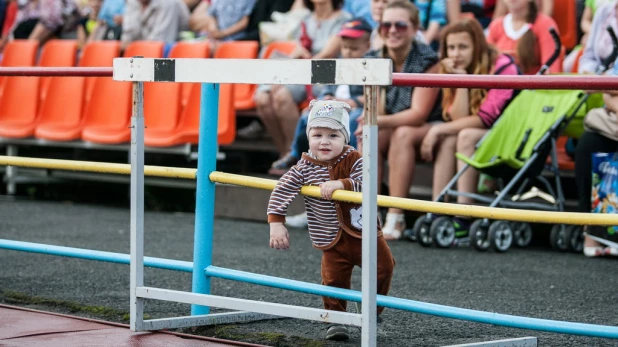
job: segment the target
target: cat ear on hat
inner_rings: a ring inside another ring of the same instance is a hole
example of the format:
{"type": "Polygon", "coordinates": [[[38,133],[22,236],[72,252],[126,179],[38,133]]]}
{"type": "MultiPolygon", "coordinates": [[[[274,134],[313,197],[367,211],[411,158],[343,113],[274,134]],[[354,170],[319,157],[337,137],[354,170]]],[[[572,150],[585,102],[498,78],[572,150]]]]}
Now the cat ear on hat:
{"type": "Polygon", "coordinates": [[[347,109],[347,110],[351,110],[352,109],[350,105],[348,103],[344,102],[339,102],[341,107],[347,109]]]}
{"type": "Polygon", "coordinates": [[[314,106],[317,101],[318,103],[318,100],[316,99],[314,99],[310,101],[309,107],[310,109],[314,106]]]}

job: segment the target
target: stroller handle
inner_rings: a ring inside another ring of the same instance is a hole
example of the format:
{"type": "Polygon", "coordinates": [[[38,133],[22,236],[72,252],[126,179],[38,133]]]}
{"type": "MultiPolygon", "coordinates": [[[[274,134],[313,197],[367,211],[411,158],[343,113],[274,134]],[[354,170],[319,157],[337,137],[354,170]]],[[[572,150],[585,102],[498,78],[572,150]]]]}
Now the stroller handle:
{"type": "Polygon", "coordinates": [[[555,61],[560,55],[561,51],[562,45],[560,38],[555,28],[551,27],[549,30],[549,32],[555,44],[555,49],[553,53],[549,59],[548,59],[537,73],[539,75],[543,75],[555,61]]]}
{"type": "Polygon", "coordinates": [[[601,74],[611,66],[614,62],[618,56],[618,39],[614,30],[611,26],[607,26],[606,30],[607,30],[609,34],[612,41],[613,48],[611,53],[607,58],[603,59],[601,65],[598,67],[597,74],[601,74]]]}

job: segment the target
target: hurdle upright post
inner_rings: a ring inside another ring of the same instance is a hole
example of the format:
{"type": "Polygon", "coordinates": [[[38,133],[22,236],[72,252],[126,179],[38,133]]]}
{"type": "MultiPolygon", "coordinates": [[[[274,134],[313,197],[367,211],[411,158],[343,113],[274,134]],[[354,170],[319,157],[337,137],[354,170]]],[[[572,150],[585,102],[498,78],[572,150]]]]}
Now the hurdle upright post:
{"type": "MultiPolygon", "coordinates": [[[[201,87],[200,125],[199,125],[198,160],[194,244],[192,287],[192,293],[210,294],[211,284],[210,277],[204,273],[205,268],[212,265],[213,231],[214,225],[215,185],[209,178],[210,173],[216,169],[218,126],[219,92],[219,84],[203,83],[201,87]]],[[[192,305],[191,315],[203,315],[211,313],[209,307],[196,305],[192,305]]]]}
{"type": "Polygon", "coordinates": [[[133,331],[139,331],[143,330],[143,321],[144,299],[137,296],[136,291],[136,287],[143,287],[144,283],[144,107],[144,82],[133,82],[133,92],[131,126],[131,151],[130,155],[131,165],[130,188],[130,229],[131,233],[130,238],[130,329],[133,331]]]}
{"type": "Polygon", "coordinates": [[[362,347],[375,347],[377,343],[376,333],[377,309],[376,303],[377,287],[377,166],[378,137],[377,116],[377,86],[365,86],[365,106],[363,132],[363,176],[362,189],[363,193],[362,202],[362,308],[362,347]]]}

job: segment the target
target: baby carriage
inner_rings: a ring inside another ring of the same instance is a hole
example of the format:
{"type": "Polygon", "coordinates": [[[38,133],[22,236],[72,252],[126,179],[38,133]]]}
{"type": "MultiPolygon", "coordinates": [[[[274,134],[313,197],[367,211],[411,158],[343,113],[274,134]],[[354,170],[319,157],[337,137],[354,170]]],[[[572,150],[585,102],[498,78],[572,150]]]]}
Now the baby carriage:
{"type": "MultiPolygon", "coordinates": [[[[582,90],[523,90],[512,100],[499,119],[490,130],[478,143],[474,155],[470,158],[458,152],[455,156],[467,164],[451,180],[435,200],[441,202],[447,197],[465,196],[493,207],[501,207],[555,211],[564,211],[564,197],[560,179],[556,149],[556,141],[559,135],[566,131],[572,132],[578,130],[568,127],[574,118],[583,118],[588,108],[594,107],[594,102],[582,90]],[[463,173],[471,167],[506,183],[495,198],[473,193],[459,192],[453,188],[463,173]],[[528,189],[540,184],[549,193],[539,193],[533,194],[544,198],[539,201],[528,201],[523,199],[528,189]],[[554,174],[555,188],[543,174],[548,156],[552,159],[548,169],[554,174]]],[[[468,231],[458,231],[452,217],[446,216],[436,216],[428,214],[418,218],[414,225],[412,232],[416,235],[419,243],[424,246],[436,245],[441,248],[447,248],[453,245],[470,243],[478,250],[486,251],[490,248],[500,252],[507,251],[513,243],[517,246],[525,248],[532,240],[532,229],[529,223],[482,219],[473,221],[468,231]]],[[[553,225],[552,230],[552,242],[559,238],[565,243],[569,233],[566,225],[553,225]]],[[[614,40],[614,50],[597,71],[601,74],[614,61],[618,52],[618,46],[614,40]]],[[[550,59],[543,67],[549,66],[554,61],[550,59]]],[[[612,38],[616,40],[614,33],[610,31],[612,38]]],[[[557,41],[557,51],[561,50],[557,41]]]]}

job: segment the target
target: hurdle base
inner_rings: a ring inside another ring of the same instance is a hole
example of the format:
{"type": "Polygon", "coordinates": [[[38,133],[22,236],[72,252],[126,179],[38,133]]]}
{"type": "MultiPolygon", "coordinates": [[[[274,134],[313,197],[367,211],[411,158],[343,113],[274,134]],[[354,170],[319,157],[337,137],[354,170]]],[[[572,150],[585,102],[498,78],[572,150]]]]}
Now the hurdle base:
{"type": "Polygon", "coordinates": [[[537,337],[523,337],[521,338],[516,338],[500,340],[481,342],[470,343],[445,346],[444,347],[537,347],[537,337]]]}
{"type": "Polygon", "coordinates": [[[245,323],[263,320],[280,319],[287,318],[284,317],[245,311],[236,311],[232,312],[228,312],[194,316],[186,316],[180,317],[145,320],[142,326],[143,330],[150,331],[169,329],[204,326],[224,324],[245,323]]]}

